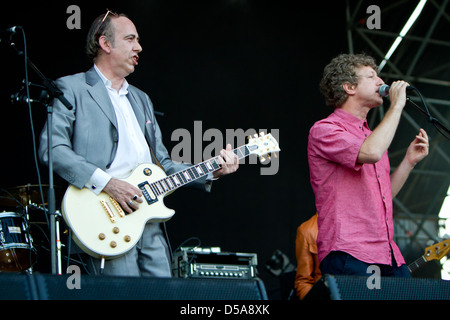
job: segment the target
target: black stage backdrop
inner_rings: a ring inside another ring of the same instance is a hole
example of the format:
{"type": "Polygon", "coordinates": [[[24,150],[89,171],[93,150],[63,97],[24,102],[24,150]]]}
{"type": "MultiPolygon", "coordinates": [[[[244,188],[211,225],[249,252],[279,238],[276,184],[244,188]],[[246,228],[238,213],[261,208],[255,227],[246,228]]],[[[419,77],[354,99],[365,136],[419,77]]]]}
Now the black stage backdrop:
{"type": "MultiPolygon", "coordinates": [[[[295,266],[295,235],[297,226],[315,213],[314,197],[310,186],[306,149],[308,132],[313,123],[329,113],[317,87],[324,67],[332,57],[347,50],[344,1],[324,2],[306,5],[301,1],[172,0],[132,1],[110,1],[73,2],[63,1],[37,2],[15,1],[3,10],[1,30],[14,26],[22,26],[25,31],[29,58],[45,76],[51,79],[87,70],[91,65],[84,53],[85,38],[92,19],[109,9],[127,14],[137,26],[143,49],[136,72],[128,77],[128,81],[149,94],[157,111],[164,114],[158,118],[169,153],[180,141],[172,141],[171,135],[178,129],[186,129],[192,135],[192,153],[196,142],[203,149],[212,142],[194,136],[194,123],[201,124],[201,134],[210,129],[218,129],[223,135],[223,145],[231,143],[236,147],[236,141],[226,141],[226,130],[264,129],[276,133],[280,144],[279,165],[274,175],[262,175],[260,169],[271,165],[243,163],[238,172],[215,182],[210,195],[185,188],[165,198],[166,205],[176,210],[176,214],[167,224],[173,250],[190,237],[197,237],[203,246],[219,246],[224,251],[258,253],[260,275],[271,297],[278,297],[280,280],[266,270],[266,263],[277,248],[286,254],[295,266]],[[66,24],[73,12],[67,10],[70,5],[78,5],[81,19],[80,29],[69,29],[66,24]]],[[[0,137],[2,146],[0,187],[4,189],[38,182],[33,151],[31,122],[28,107],[22,104],[11,104],[10,95],[19,91],[24,77],[23,57],[18,57],[5,40],[0,46],[2,66],[0,112],[0,137]]],[[[38,136],[45,122],[46,109],[38,104],[32,104],[34,132],[38,136]]],[[[48,183],[48,168],[40,166],[42,183],[48,183]]],[[[19,48],[23,48],[23,39],[20,33],[12,38],[19,48]]],[[[41,83],[35,74],[30,70],[30,82],[41,83]]],[[[57,187],[65,189],[65,184],[56,177],[57,187]]]]}

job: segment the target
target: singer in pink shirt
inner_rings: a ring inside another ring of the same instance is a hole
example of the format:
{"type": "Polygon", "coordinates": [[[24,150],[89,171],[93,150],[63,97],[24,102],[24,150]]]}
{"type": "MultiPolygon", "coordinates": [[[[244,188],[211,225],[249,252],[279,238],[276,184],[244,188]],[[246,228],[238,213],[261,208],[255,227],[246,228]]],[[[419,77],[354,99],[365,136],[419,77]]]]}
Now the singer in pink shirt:
{"type": "Polygon", "coordinates": [[[318,234],[317,241],[319,262],[322,274],[349,274],[367,276],[367,266],[376,264],[380,267],[383,276],[409,276],[404,259],[398,247],[393,240],[394,231],[392,198],[399,192],[415,165],[427,155],[429,146],[427,133],[421,129],[407,149],[405,157],[395,171],[391,173],[387,149],[393,140],[406,100],[406,88],[409,84],[403,81],[395,81],[389,90],[391,104],[382,121],[373,131],[368,126],[366,118],[369,111],[384,102],[378,90],[384,83],[377,73],[377,68],[373,58],[362,54],[341,54],[332,60],[325,68],[320,87],[327,104],[335,110],[326,118],[315,123],[310,130],[308,145],[308,155],[311,183],[315,196],[316,206],[318,213],[318,234]]]}

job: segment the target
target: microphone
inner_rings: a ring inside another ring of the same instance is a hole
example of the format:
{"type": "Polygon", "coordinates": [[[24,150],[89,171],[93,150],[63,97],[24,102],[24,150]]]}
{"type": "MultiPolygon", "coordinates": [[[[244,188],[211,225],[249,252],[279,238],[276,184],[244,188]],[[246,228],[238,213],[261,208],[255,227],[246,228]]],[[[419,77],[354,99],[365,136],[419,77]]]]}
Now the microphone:
{"type": "Polygon", "coordinates": [[[23,91],[24,88],[22,87],[17,93],[13,94],[11,94],[10,100],[12,104],[19,103],[26,103],[31,102],[29,103],[39,102],[39,101],[31,99],[28,99],[26,95],[23,91]]]}
{"type": "Polygon", "coordinates": [[[26,96],[14,94],[12,95],[11,96],[11,102],[12,104],[19,103],[26,103],[31,102],[29,103],[39,102],[39,101],[32,99],[28,99],[26,96]]]}
{"type": "MultiPolygon", "coordinates": [[[[384,84],[382,85],[381,85],[378,91],[381,96],[384,97],[388,96],[389,94],[390,86],[385,84],[384,84]]],[[[407,86],[406,88],[406,92],[415,90],[416,88],[412,86],[407,86]]]]}
{"type": "Polygon", "coordinates": [[[18,30],[22,28],[23,27],[17,26],[13,26],[13,27],[6,29],[4,29],[0,30],[0,41],[5,38],[7,37],[11,38],[18,30]]]}
{"type": "MultiPolygon", "coordinates": [[[[41,90],[40,94],[39,99],[34,99],[28,98],[27,94],[25,91],[25,86],[22,86],[19,91],[13,94],[11,94],[10,99],[11,104],[30,103],[44,103],[48,101],[49,97],[48,93],[45,89],[41,90]]],[[[31,85],[41,87],[43,86],[41,86],[30,83],[28,84],[31,85]]]]}

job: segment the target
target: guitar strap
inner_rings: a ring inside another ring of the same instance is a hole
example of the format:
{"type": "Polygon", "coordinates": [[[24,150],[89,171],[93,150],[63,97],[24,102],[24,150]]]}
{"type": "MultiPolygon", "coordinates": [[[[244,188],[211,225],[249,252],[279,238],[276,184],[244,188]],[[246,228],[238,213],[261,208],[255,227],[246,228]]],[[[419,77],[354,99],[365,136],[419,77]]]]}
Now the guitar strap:
{"type": "MultiPolygon", "coordinates": [[[[168,257],[167,257],[170,264],[172,264],[173,256],[173,252],[169,238],[167,230],[166,224],[167,223],[163,222],[159,224],[163,232],[163,236],[166,241],[168,253],[167,252],[168,257]]],[[[156,156],[153,151],[153,150],[149,144],[149,148],[152,156],[156,164],[165,172],[164,168],[163,167],[160,163],[156,157],[156,156]]]]}
{"type": "Polygon", "coordinates": [[[154,160],[156,164],[157,165],[165,172],[164,168],[163,167],[158,160],[155,155],[152,148],[151,147],[150,145],[149,147],[150,151],[154,160]]]}

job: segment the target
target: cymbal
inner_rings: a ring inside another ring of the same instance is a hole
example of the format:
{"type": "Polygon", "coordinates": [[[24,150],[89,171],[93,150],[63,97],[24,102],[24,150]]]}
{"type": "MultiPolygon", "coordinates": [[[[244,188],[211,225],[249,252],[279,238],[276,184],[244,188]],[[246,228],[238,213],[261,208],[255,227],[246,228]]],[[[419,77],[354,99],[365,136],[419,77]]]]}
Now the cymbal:
{"type": "MultiPolygon", "coordinates": [[[[40,205],[46,202],[48,197],[48,191],[49,185],[45,184],[41,185],[42,189],[42,198],[39,184],[28,184],[7,188],[6,189],[7,192],[2,192],[2,195],[0,197],[0,207],[17,207],[20,203],[22,206],[26,206],[32,203],[40,205]]],[[[61,199],[57,196],[62,196],[61,193],[62,189],[55,185],[55,199],[61,199]]]]}

